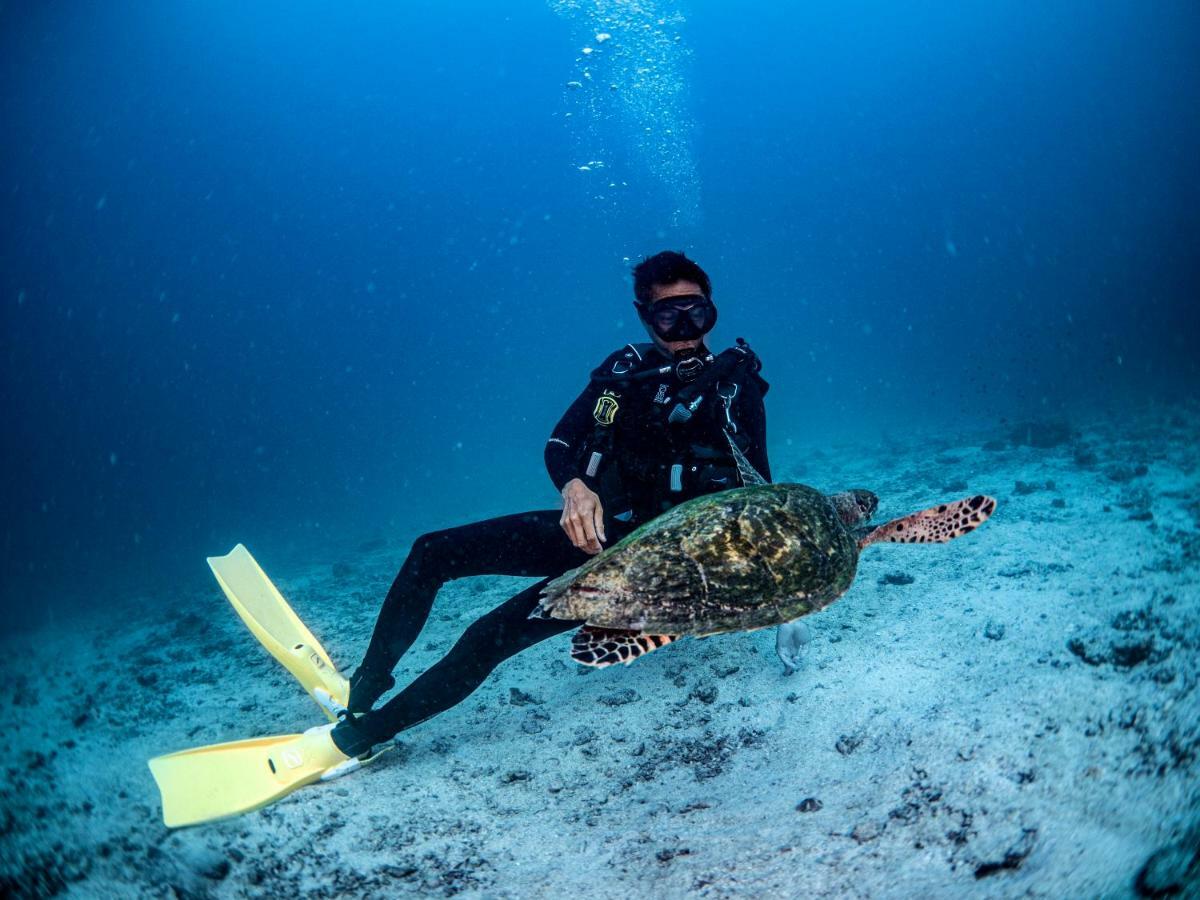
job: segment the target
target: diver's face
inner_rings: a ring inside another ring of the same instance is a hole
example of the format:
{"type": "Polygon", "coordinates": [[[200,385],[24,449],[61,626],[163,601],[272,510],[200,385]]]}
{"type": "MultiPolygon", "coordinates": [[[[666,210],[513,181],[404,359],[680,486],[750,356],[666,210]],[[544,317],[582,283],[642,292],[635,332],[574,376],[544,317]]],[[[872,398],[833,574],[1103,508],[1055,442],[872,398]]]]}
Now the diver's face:
{"type": "MultiPolygon", "coordinates": [[[[653,286],[651,304],[674,297],[703,294],[703,290],[697,283],[685,280],[681,280],[673,283],[653,286]]],[[[651,333],[652,338],[659,347],[671,354],[683,350],[694,349],[704,344],[705,340],[703,336],[698,338],[682,341],[664,341],[655,334],[651,333]]]]}

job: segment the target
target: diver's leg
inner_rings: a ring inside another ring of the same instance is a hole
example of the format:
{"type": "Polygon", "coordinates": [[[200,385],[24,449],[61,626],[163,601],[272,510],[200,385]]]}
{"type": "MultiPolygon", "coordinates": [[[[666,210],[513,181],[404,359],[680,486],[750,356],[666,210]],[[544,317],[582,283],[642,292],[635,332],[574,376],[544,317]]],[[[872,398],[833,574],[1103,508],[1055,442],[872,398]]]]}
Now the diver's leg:
{"type": "Polygon", "coordinates": [[[529,615],[537,605],[541,590],[550,579],[546,578],[525,589],[469,626],[449,653],[383,706],[339,727],[334,734],[337,743],[347,755],[360,755],[372,745],[384,742],[396,734],[454,706],[471,694],[501,662],[538,642],[578,627],[581,623],[551,619],[530,619],[529,615]]]}
{"type": "Polygon", "coordinates": [[[504,516],[422,535],[414,543],[384,600],[366,655],[351,679],[350,710],[365,711],[394,684],[390,671],[415,640],[426,621],[439,588],[449,580],[483,574],[546,576],[559,574],[586,561],[587,555],[573,546],[559,524],[560,511],[548,510],[504,516]]]}

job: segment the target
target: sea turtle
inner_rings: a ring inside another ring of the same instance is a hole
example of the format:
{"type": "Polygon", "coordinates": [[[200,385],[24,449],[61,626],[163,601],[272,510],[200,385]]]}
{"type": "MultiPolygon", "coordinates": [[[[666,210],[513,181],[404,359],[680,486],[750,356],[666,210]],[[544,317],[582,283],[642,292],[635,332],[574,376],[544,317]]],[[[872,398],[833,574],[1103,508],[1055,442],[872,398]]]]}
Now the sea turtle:
{"type": "Polygon", "coordinates": [[[878,497],[861,488],[828,496],[802,483],[767,484],[745,464],[742,487],[692,499],[657,517],[578,568],[547,584],[535,615],[587,623],[573,636],[571,654],[578,663],[599,667],[627,663],[680,637],[750,630],[786,623],[828,606],[849,588],[855,575],[860,550],[875,542],[942,543],[971,532],[994,512],[996,500],[982,494],[938,505],[888,522],[871,530],[863,526],[878,506],[878,497]]]}

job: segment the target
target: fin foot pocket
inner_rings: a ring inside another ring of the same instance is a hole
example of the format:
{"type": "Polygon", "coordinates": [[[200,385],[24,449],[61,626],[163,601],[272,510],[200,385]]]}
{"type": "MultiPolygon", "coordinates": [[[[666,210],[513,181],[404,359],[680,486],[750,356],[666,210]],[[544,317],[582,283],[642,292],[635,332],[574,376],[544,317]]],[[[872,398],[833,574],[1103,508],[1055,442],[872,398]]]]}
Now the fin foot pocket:
{"type": "Polygon", "coordinates": [[[334,724],[326,724],[302,733],[237,741],[196,748],[154,758],[148,764],[162,796],[164,824],[173,828],[203,823],[260,809],[309,784],[349,774],[391,749],[391,745],[372,755],[361,758],[345,754],[332,739],[334,724]]]}

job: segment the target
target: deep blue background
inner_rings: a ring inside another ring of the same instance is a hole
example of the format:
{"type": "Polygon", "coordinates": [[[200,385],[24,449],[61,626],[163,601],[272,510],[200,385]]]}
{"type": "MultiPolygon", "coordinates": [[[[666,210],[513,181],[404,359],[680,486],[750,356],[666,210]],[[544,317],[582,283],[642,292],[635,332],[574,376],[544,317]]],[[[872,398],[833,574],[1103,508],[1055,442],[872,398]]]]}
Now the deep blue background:
{"type": "Polygon", "coordinates": [[[1109,414],[1196,393],[1200,8],[1193,3],[780,4],[681,4],[679,62],[694,132],[679,139],[695,160],[702,220],[674,227],[668,189],[635,165],[630,122],[565,119],[587,22],[539,3],[312,4],[49,2],[0,9],[2,411],[4,424],[2,598],[9,623],[53,610],[55,603],[133,594],[159,598],[207,584],[202,558],[244,539],[253,549],[329,561],[368,537],[404,540],[425,529],[556,501],[540,465],[544,438],[595,362],[624,341],[642,339],[630,309],[626,258],[684,248],[711,272],[723,318],[716,343],[746,335],[766,359],[773,448],[906,426],[975,428],[1007,417],[1109,414]],[[630,185],[601,204],[581,165],[598,140],[630,185]]]}

